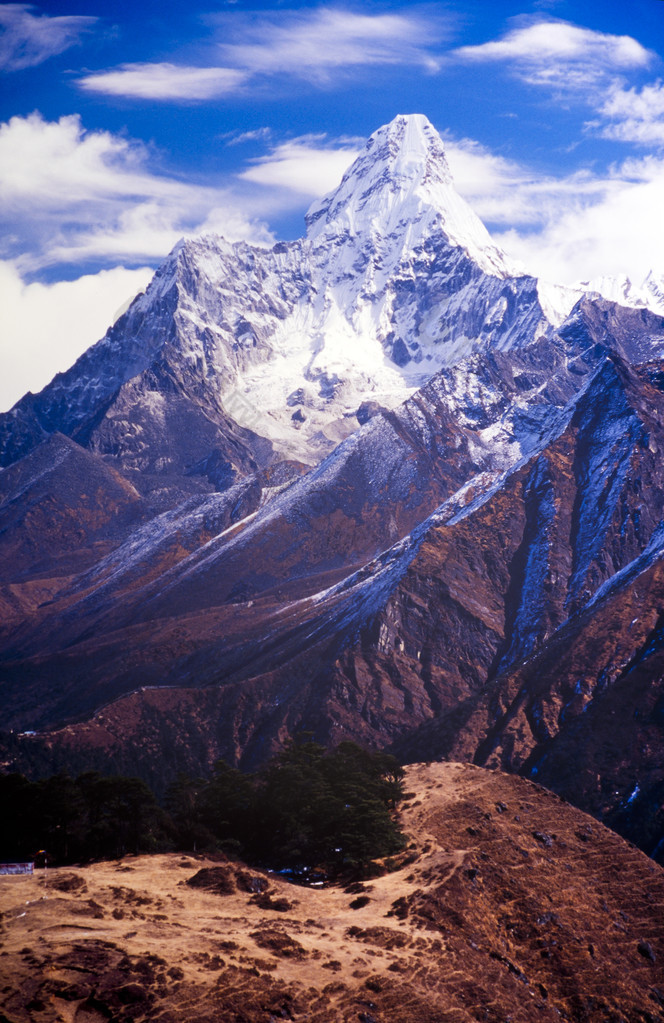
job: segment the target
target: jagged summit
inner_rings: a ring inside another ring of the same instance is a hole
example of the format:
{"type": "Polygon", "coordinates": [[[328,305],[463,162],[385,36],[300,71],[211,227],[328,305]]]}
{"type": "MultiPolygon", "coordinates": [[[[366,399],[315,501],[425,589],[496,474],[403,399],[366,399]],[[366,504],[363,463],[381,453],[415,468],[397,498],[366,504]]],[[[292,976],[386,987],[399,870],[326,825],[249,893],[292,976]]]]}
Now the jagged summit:
{"type": "Polygon", "coordinates": [[[493,243],[486,228],[455,189],[440,135],[423,114],[399,115],[371,135],[363,151],[345,174],[339,187],[311,207],[306,216],[308,238],[314,242],[329,242],[330,237],[348,237],[374,241],[377,235],[399,237],[403,244],[414,248],[421,237],[441,228],[451,245],[463,248],[484,271],[496,276],[514,276],[521,273],[493,243]]]}
{"type": "Polygon", "coordinates": [[[365,210],[374,208],[378,201],[390,201],[393,206],[416,192],[423,196],[437,186],[451,187],[453,183],[442,140],[427,118],[419,114],[397,116],[393,121],[374,132],[367,141],[364,149],[345,174],[339,186],[312,206],[306,216],[309,237],[315,235],[322,225],[332,222],[343,209],[365,210]]]}
{"type": "Polygon", "coordinates": [[[626,274],[615,276],[602,276],[578,283],[578,289],[585,293],[597,294],[609,300],[628,307],[648,309],[660,315],[664,314],[664,275],[650,271],[641,282],[631,280],[626,274]]]}

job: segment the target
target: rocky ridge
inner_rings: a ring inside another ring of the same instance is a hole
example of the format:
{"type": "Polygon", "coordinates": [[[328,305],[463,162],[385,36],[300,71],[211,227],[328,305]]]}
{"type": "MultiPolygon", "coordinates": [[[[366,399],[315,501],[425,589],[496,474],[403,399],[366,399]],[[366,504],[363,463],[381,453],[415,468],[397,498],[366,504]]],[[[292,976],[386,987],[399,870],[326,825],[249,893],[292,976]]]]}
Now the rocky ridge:
{"type": "Polygon", "coordinates": [[[35,1019],[92,1023],[110,1018],[134,1023],[155,1018],[201,1023],[213,1015],[220,1023],[284,1018],[329,1023],[351,1020],[380,1023],[466,1023],[480,1019],[563,1021],[656,1023],[664,1018],[663,869],[589,817],[529,781],[468,765],[419,763],[407,768],[408,799],[400,814],[410,845],[402,859],[388,864],[389,873],[342,887],[312,888],[292,885],[276,874],[220,858],[172,854],[50,870],[47,877],[4,877],[1,892],[0,1012],[17,1023],[35,1019]]]}

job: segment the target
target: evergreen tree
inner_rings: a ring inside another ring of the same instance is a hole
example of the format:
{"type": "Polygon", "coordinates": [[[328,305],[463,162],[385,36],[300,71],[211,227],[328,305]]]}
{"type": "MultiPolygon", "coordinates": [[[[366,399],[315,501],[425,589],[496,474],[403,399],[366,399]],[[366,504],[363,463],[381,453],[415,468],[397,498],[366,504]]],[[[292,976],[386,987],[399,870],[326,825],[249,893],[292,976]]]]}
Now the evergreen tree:
{"type": "Polygon", "coordinates": [[[220,760],[215,763],[213,777],[197,796],[197,810],[200,822],[220,843],[223,849],[245,856],[252,844],[254,813],[254,792],[251,778],[220,760]]]}
{"type": "Polygon", "coordinates": [[[74,779],[63,773],[35,783],[18,774],[0,775],[0,813],[4,826],[0,834],[0,859],[29,860],[45,848],[50,862],[63,863],[122,856],[128,853],[152,852],[172,846],[181,849],[219,848],[263,865],[303,872],[317,867],[333,873],[364,870],[372,859],[392,854],[403,846],[403,838],[391,815],[402,793],[402,771],[395,759],[385,754],[370,752],[348,741],[330,751],[305,736],[291,742],[255,776],[248,776],[218,760],[209,782],[181,775],[168,789],[165,809],[160,808],[149,786],[137,778],[105,777],[96,772],[85,773],[74,779]]]}
{"type": "Polygon", "coordinates": [[[165,800],[165,808],[170,818],[170,831],[176,848],[195,852],[210,847],[215,845],[215,836],[203,821],[205,815],[201,806],[201,797],[208,783],[199,778],[194,779],[181,772],[176,780],[168,787],[165,800]]]}

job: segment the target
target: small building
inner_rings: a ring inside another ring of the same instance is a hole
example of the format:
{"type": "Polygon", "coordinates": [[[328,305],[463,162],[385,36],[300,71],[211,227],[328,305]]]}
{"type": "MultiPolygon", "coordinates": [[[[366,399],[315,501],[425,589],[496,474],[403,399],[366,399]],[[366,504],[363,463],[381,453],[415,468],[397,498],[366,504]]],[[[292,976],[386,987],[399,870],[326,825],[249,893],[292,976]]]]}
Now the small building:
{"type": "Polygon", "coordinates": [[[0,875],[34,874],[34,862],[26,862],[24,863],[0,863],[0,875]]]}

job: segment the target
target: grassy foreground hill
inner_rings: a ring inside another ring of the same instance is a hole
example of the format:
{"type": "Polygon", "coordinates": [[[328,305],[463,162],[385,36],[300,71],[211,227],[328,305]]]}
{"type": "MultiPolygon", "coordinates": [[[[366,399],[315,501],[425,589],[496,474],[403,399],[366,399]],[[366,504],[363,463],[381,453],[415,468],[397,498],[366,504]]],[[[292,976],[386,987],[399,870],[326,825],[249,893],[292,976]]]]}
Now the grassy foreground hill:
{"type": "Polygon", "coordinates": [[[369,881],[344,887],[304,888],[236,862],[176,854],[135,857],[21,877],[0,877],[1,940],[0,959],[0,1019],[5,1023],[131,1023],[156,1019],[162,1023],[265,1023],[283,1019],[313,1023],[507,1023],[586,1021],[590,1023],[653,1023],[664,1020],[664,870],[591,818],[529,781],[465,764],[434,763],[408,766],[401,822],[411,842],[397,869],[369,881]]]}

